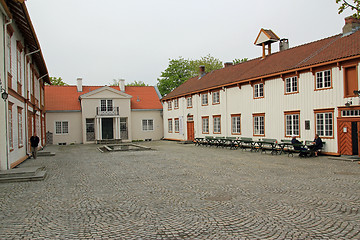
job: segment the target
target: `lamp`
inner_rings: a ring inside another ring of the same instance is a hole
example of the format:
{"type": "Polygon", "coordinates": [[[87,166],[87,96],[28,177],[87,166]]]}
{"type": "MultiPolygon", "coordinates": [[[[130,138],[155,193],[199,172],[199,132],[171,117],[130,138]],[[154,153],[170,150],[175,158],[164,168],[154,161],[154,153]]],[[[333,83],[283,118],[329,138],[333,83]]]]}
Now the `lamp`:
{"type": "Polygon", "coordinates": [[[4,88],[2,87],[2,83],[0,80],[0,87],[1,97],[4,101],[8,98],[8,94],[4,88]]]}
{"type": "Polygon", "coordinates": [[[354,90],[353,93],[359,96],[360,96],[360,90],[354,90]]]}
{"type": "MultiPolygon", "coordinates": [[[[5,89],[4,91],[1,95],[1,96],[4,101],[8,98],[8,94],[9,93],[5,92],[5,89]]],[[[3,90],[2,88],[1,90],[3,90]]]]}

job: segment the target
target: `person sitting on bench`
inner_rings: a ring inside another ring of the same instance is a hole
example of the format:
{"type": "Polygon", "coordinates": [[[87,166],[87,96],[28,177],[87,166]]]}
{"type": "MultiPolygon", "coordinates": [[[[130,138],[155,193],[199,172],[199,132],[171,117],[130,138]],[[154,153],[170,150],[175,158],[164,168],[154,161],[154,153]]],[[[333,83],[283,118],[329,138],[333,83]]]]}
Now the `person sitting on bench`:
{"type": "Polygon", "coordinates": [[[306,150],[303,146],[302,148],[302,144],[301,142],[297,140],[295,135],[293,135],[292,138],[291,142],[294,148],[294,150],[299,151],[300,151],[299,157],[305,157],[307,155],[306,150]]]}
{"type": "Polygon", "coordinates": [[[321,139],[318,134],[315,134],[315,138],[313,142],[313,144],[310,148],[311,151],[314,152],[316,158],[318,155],[318,151],[322,149],[323,145],[323,143],[321,139]]]}

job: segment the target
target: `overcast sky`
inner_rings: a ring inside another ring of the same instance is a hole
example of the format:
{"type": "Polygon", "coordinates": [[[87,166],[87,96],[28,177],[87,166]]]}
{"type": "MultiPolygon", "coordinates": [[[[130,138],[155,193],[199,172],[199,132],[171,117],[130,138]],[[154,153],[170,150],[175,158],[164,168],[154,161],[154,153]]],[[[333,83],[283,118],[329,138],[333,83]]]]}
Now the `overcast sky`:
{"type": "MultiPolygon", "coordinates": [[[[261,56],[261,47],[255,46],[254,42],[261,28],[270,29],[281,38],[289,38],[290,48],[340,33],[344,24],[344,18],[351,14],[350,10],[338,16],[338,4],[333,0],[254,0],[250,1],[240,0],[139,0],[135,1],[113,0],[27,0],[26,4],[42,49],[50,77],[62,77],[67,84],[75,84],[78,77],[83,77],[83,85],[104,85],[112,83],[113,79],[125,78],[126,82],[141,81],[154,86],[162,71],[166,69],[170,59],[175,59],[181,56],[187,59],[198,59],[209,54],[225,62],[231,61],[236,58],[247,58],[251,59],[261,56]]],[[[278,44],[272,48],[277,52],[278,44]]]]}

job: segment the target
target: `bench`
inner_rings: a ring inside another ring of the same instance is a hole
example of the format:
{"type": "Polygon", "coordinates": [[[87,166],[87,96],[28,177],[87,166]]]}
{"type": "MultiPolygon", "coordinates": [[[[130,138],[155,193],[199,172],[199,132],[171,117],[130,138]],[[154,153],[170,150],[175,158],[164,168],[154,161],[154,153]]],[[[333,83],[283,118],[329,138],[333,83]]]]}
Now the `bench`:
{"type": "Polygon", "coordinates": [[[254,147],[254,143],[252,139],[253,138],[245,137],[241,137],[240,140],[237,141],[240,143],[240,147],[242,150],[246,150],[246,148],[250,148],[251,151],[253,151],[254,147]]]}
{"type": "Polygon", "coordinates": [[[266,150],[271,150],[271,154],[277,154],[278,150],[280,150],[281,149],[277,148],[277,139],[275,139],[263,138],[263,139],[257,142],[259,149],[260,147],[261,154],[262,152],[266,153],[266,150]]]}

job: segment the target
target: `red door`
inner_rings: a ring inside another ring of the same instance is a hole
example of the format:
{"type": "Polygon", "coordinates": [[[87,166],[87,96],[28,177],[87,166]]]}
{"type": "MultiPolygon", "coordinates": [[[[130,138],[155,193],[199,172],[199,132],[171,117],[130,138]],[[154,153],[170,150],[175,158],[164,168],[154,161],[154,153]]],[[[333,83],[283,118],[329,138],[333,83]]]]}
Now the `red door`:
{"type": "Polygon", "coordinates": [[[187,124],[187,140],[192,141],[194,140],[194,122],[192,121],[188,121],[187,124]]]}

